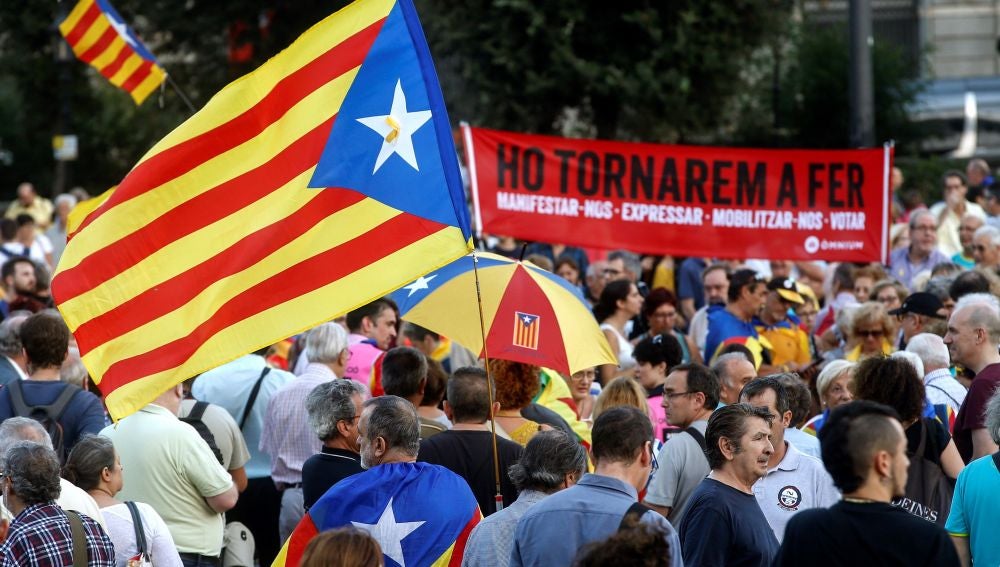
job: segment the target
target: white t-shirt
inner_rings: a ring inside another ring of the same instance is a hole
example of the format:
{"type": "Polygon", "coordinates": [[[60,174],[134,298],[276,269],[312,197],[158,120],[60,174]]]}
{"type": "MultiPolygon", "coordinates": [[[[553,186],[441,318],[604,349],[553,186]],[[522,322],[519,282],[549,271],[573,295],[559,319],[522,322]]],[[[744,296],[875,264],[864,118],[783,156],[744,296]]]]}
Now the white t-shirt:
{"type": "MultiPolygon", "coordinates": [[[[141,517],[148,551],[154,567],[182,567],[182,562],[167,526],[157,512],[148,504],[137,502],[136,504],[141,517]]],[[[120,567],[126,567],[129,560],[137,554],[136,534],[131,514],[126,504],[122,503],[100,509],[107,526],[107,532],[114,545],[116,565],[120,567]]]]}
{"type": "Polygon", "coordinates": [[[757,502],[779,542],[782,541],[785,528],[791,517],[802,510],[813,508],[827,508],[840,500],[841,496],[821,461],[800,452],[790,443],[786,442],[786,453],[782,461],[754,484],[753,489],[757,502]]]}

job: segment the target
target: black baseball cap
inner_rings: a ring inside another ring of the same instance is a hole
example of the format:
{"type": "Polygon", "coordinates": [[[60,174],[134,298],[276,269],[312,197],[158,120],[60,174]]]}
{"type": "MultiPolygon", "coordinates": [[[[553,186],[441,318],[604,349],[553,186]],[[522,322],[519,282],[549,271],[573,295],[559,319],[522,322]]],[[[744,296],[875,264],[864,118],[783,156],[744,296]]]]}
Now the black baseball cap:
{"type": "Polygon", "coordinates": [[[938,313],[944,306],[942,302],[936,295],[925,292],[916,292],[907,296],[900,307],[889,311],[888,315],[899,315],[908,313],[912,313],[939,319],[945,319],[946,317],[938,313]]]}
{"type": "Polygon", "coordinates": [[[767,285],[767,289],[771,291],[776,291],[781,298],[790,302],[797,304],[803,304],[805,301],[793,280],[788,278],[773,278],[767,285]]]}

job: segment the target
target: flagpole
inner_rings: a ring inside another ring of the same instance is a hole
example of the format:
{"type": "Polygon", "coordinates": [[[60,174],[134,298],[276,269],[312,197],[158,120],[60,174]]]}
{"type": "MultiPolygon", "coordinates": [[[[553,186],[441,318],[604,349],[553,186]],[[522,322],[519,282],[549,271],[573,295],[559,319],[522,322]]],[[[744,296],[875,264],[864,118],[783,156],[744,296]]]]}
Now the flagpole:
{"type": "Polygon", "coordinates": [[[488,355],[484,314],[478,270],[478,251],[474,248],[472,252],[475,283],[481,334],[483,347],[482,348],[487,380],[487,387],[489,400],[493,458],[496,492],[495,499],[497,513],[504,508],[501,487],[496,429],[496,416],[494,412],[494,384],[490,369],[490,360],[488,355]]]}
{"type": "Polygon", "coordinates": [[[171,74],[165,73],[166,80],[175,91],[189,109],[192,114],[196,113],[197,110],[193,103],[174,80],[171,74]]]}

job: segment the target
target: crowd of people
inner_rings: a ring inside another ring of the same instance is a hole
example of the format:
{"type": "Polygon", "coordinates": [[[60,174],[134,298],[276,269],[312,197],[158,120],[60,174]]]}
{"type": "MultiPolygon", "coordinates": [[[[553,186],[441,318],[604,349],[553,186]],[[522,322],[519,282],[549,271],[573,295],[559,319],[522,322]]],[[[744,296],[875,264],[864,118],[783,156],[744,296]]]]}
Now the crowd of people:
{"type": "Polygon", "coordinates": [[[998,197],[980,179],[950,171],[942,181],[942,202],[928,208],[909,198],[897,210],[888,265],[743,259],[642,257],[621,249],[605,255],[568,246],[497,239],[492,251],[526,259],[579,287],[617,362],[570,373],[504,360],[484,360],[446,337],[401,319],[394,301],[383,297],[281,343],[249,354],[167,389],[142,409],[113,425],[48,292],[49,275],[65,241],[66,217],[76,198],[68,195],[50,204],[25,183],[0,226],[3,298],[0,307],[0,481],[4,497],[0,565],[234,566],[271,565],[591,565],[1000,565],[1000,546],[990,533],[1000,520],[1000,223],[998,197]]]}

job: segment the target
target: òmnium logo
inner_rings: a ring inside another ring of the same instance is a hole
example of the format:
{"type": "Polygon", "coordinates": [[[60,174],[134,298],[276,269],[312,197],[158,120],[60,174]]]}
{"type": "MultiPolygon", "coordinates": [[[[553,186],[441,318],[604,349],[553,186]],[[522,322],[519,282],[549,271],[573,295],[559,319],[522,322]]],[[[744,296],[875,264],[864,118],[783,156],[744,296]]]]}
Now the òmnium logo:
{"type": "Polygon", "coordinates": [[[789,485],[789,486],[784,487],[779,491],[778,500],[779,507],[786,510],[795,511],[801,503],[802,499],[802,495],[800,490],[797,487],[789,485]]]}
{"type": "Polygon", "coordinates": [[[807,253],[812,254],[816,253],[820,247],[820,243],[819,239],[815,236],[810,236],[805,239],[804,246],[807,253]]]}

